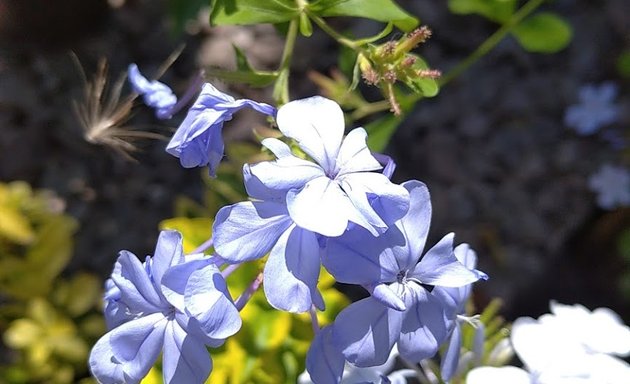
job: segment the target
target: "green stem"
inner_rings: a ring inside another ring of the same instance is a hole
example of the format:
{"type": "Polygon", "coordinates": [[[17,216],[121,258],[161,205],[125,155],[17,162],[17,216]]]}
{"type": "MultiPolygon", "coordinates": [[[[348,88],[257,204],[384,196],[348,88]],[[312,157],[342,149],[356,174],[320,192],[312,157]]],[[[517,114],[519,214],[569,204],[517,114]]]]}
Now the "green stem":
{"type": "Polygon", "coordinates": [[[295,18],[290,21],[279,69],[279,75],[274,86],[273,96],[277,103],[281,105],[289,102],[289,78],[290,66],[297,36],[299,23],[299,18],[295,18]]]}
{"type": "Polygon", "coordinates": [[[354,121],[356,121],[367,116],[383,111],[389,110],[391,108],[390,104],[388,100],[383,100],[374,102],[363,105],[353,111],[350,118],[354,121]]]}
{"type": "Polygon", "coordinates": [[[470,55],[440,79],[440,86],[443,86],[458,76],[482,57],[488,53],[517,25],[526,17],[538,8],[545,0],[530,0],[516,12],[512,16],[505,24],[487,39],[470,55]]]}
{"type": "Polygon", "coordinates": [[[339,43],[355,51],[360,52],[362,51],[361,47],[357,46],[355,42],[345,37],[341,34],[332,28],[320,17],[311,13],[308,13],[309,18],[315,22],[323,31],[333,38],[339,43]]]}

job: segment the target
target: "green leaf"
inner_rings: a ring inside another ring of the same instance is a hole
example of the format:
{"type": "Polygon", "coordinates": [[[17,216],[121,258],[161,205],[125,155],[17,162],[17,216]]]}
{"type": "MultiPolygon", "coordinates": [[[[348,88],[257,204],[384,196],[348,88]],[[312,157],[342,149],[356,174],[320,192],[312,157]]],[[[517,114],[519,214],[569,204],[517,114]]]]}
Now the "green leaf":
{"type": "Polygon", "coordinates": [[[499,23],[504,24],[514,14],[516,7],[516,0],[448,0],[448,6],[450,11],[457,14],[477,14],[499,23]]]}
{"type": "Polygon", "coordinates": [[[248,84],[254,87],[265,87],[273,83],[279,75],[275,72],[269,71],[250,71],[238,70],[234,71],[209,68],[205,72],[208,77],[214,77],[230,83],[243,83],[248,84]]]}
{"type": "Polygon", "coordinates": [[[212,0],[210,7],[210,25],[247,25],[263,23],[270,23],[275,24],[289,21],[301,13],[293,0],[212,0]]]}
{"type": "Polygon", "coordinates": [[[311,22],[307,15],[303,13],[301,13],[299,19],[299,29],[301,34],[306,37],[310,37],[312,34],[313,30],[311,22]]]}
{"type": "Polygon", "coordinates": [[[552,53],[557,52],[565,48],[571,40],[572,36],[572,28],[567,22],[555,14],[543,12],[532,16],[525,19],[512,30],[512,33],[523,48],[531,52],[548,53],[552,53]]]}
{"type": "Polygon", "coordinates": [[[211,68],[206,70],[207,76],[215,77],[228,82],[241,83],[245,83],[257,87],[264,87],[269,85],[274,82],[278,75],[276,72],[266,71],[259,71],[253,68],[249,62],[245,53],[240,48],[235,45],[232,45],[235,54],[236,70],[234,71],[211,68]]]}
{"type": "Polygon", "coordinates": [[[308,9],[321,17],[344,16],[361,17],[388,23],[392,23],[405,32],[409,32],[418,26],[419,20],[402,9],[393,0],[321,0],[309,5],[308,9]]]}
{"type": "Polygon", "coordinates": [[[392,114],[389,114],[385,116],[365,125],[364,128],[368,133],[367,144],[369,148],[372,152],[383,152],[387,146],[392,136],[403,119],[401,116],[396,116],[392,114]]]}

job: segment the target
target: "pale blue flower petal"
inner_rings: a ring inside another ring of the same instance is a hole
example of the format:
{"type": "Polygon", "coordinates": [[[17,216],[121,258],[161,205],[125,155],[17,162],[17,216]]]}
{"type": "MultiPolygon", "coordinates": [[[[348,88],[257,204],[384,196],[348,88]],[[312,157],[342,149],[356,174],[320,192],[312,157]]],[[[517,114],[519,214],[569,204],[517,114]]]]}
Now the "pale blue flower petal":
{"type": "Polygon", "coordinates": [[[453,244],[454,234],[450,233],[442,238],[436,245],[427,252],[411,273],[412,277],[417,279],[424,284],[435,285],[446,287],[460,287],[474,282],[480,279],[487,279],[487,275],[480,271],[468,269],[461,263],[456,258],[453,251],[453,244]]]}
{"type": "Polygon", "coordinates": [[[442,301],[422,287],[415,285],[407,294],[405,300],[408,308],[405,315],[402,325],[400,337],[398,341],[398,347],[400,355],[411,362],[419,362],[424,359],[434,356],[437,352],[440,345],[446,340],[451,324],[447,320],[450,314],[445,312],[445,308],[442,301]]]}
{"type": "Polygon", "coordinates": [[[140,380],[134,380],[124,374],[123,366],[119,361],[115,359],[110,340],[111,333],[105,333],[96,343],[90,352],[89,361],[89,366],[91,374],[102,384],[120,384],[118,383],[134,384],[139,383],[140,380]]]}
{"type": "Polygon", "coordinates": [[[264,281],[263,285],[265,294],[270,304],[275,308],[295,313],[308,311],[313,303],[319,310],[324,310],[324,302],[317,288],[317,284],[320,268],[320,249],[316,234],[293,225],[281,235],[271,252],[264,268],[264,281]]]}
{"type": "Polygon", "coordinates": [[[349,132],[347,136],[343,140],[337,157],[335,173],[339,176],[349,173],[373,171],[381,169],[383,167],[372,154],[366,144],[367,132],[362,128],[356,128],[349,132]]]}
{"type": "Polygon", "coordinates": [[[357,224],[363,226],[376,236],[386,231],[388,227],[407,213],[409,208],[409,192],[402,186],[391,183],[389,179],[384,175],[380,173],[368,172],[359,172],[357,173],[352,173],[339,177],[339,181],[343,190],[347,194],[355,208],[354,212],[359,214],[362,220],[350,220],[357,224]],[[386,211],[386,215],[380,216],[378,212],[371,206],[370,196],[378,197],[380,206],[384,207],[386,211]],[[386,218],[388,222],[384,221],[386,218]]]}
{"type": "Polygon", "coordinates": [[[181,263],[183,259],[182,237],[180,233],[176,231],[161,231],[159,235],[153,257],[151,258],[150,263],[151,277],[156,291],[160,292],[162,278],[167,269],[174,265],[181,263]]]}
{"type": "Polygon", "coordinates": [[[167,146],[166,151],[170,154],[179,158],[182,166],[186,168],[198,167],[207,165],[210,167],[209,171],[211,176],[215,176],[217,168],[223,156],[224,145],[222,135],[223,122],[231,119],[231,114],[227,111],[219,111],[208,109],[194,109],[193,105],[184,121],[182,122],[167,146]]]}
{"type": "Polygon", "coordinates": [[[327,174],[332,174],[336,166],[335,161],[339,151],[345,127],[343,112],[337,102],[318,96],[294,101],[284,104],[278,111],[277,123],[280,130],[285,136],[295,139],[300,147],[324,169],[327,174]]]}
{"type": "Polygon", "coordinates": [[[374,286],[370,286],[366,287],[371,296],[376,300],[388,307],[400,311],[404,311],[407,307],[405,303],[399,296],[396,292],[397,292],[399,288],[402,288],[401,284],[393,283],[391,287],[387,284],[383,283],[374,286]]]}
{"type": "Polygon", "coordinates": [[[217,213],[213,227],[214,248],[218,255],[232,263],[236,263],[256,259],[265,255],[276,243],[281,235],[292,223],[288,215],[284,204],[273,202],[243,202],[229,206],[224,207],[217,213]]]}
{"type": "Polygon", "coordinates": [[[212,177],[216,176],[216,170],[223,156],[224,145],[221,133],[224,122],[230,120],[235,112],[245,107],[250,107],[264,114],[275,115],[276,109],[264,103],[258,103],[251,100],[235,100],[230,96],[219,91],[210,84],[205,83],[199,96],[189,111],[186,117],[173,136],[167,147],[167,152],[179,158],[182,166],[188,168],[209,165],[209,173],[212,177]]]}
{"type": "Polygon", "coordinates": [[[245,188],[248,195],[255,200],[272,201],[286,205],[286,192],[289,190],[278,190],[272,189],[264,185],[262,181],[251,173],[251,166],[248,164],[244,164],[243,169],[243,175],[245,188]]]}
{"type": "Polygon", "coordinates": [[[207,266],[213,262],[208,258],[195,258],[178,265],[173,266],[167,271],[162,279],[161,290],[167,302],[182,313],[186,312],[185,295],[186,286],[190,277],[194,272],[207,266]]]}
{"type": "Polygon", "coordinates": [[[345,362],[343,355],[334,346],[332,339],[332,327],[329,326],[322,329],[316,334],[306,355],[306,368],[310,376],[312,383],[318,384],[331,383],[340,383],[343,374],[345,362]]]}
{"type": "Polygon", "coordinates": [[[119,268],[120,274],[113,274],[112,279],[116,285],[120,290],[121,300],[129,307],[134,309],[134,312],[151,313],[160,311],[163,306],[161,300],[160,296],[153,285],[143,266],[135,255],[127,251],[121,251],[117,262],[120,266],[119,268]]]}
{"type": "Polygon", "coordinates": [[[401,329],[404,312],[397,311],[384,306],[369,296],[350,305],[340,312],[334,323],[332,340],[341,351],[348,362],[360,367],[364,367],[384,364],[387,360],[393,346],[399,338],[401,329]]]}
{"type": "Polygon", "coordinates": [[[341,235],[346,229],[348,225],[348,217],[355,209],[350,200],[341,188],[338,183],[326,177],[320,177],[310,181],[300,190],[290,190],[287,194],[287,205],[290,216],[297,225],[303,228],[320,234],[325,236],[334,237],[341,235]]]}
{"type": "Polygon", "coordinates": [[[157,313],[142,317],[123,324],[111,331],[110,340],[111,348],[114,354],[113,359],[119,361],[125,374],[137,381],[141,380],[149,371],[155,362],[162,349],[165,329],[169,322],[162,313],[157,313]]]}
{"type": "Polygon", "coordinates": [[[182,383],[191,384],[200,384],[205,383],[210,374],[212,367],[212,361],[208,352],[203,343],[191,337],[179,326],[177,322],[170,321],[166,329],[164,339],[164,348],[162,370],[165,384],[178,384],[182,383]]]}
{"type": "Polygon", "coordinates": [[[313,162],[301,159],[289,153],[284,152],[289,149],[285,144],[276,139],[264,139],[263,145],[270,147],[281,155],[276,161],[265,161],[250,166],[250,172],[256,177],[268,188],[281,191],[287,191],[293,188],[301,188],[311,180],[325,176],[323,169],[313,162]]]}
{"type": "Polygon", "coordinates": [[[448,381],[451,379],[456,372],[458,365],[462,342],[462,337],[460,325],[456,324],[451,333],[447,348],[442,358],[441,365],[441,375],[443,380],[448,381]]]}
{"type": "Polygon", "coordinates": [[[168,86],[158,81],[150,81],[141,74],[136,64],[130,64],[128,70],[128,78],[135,92],[143,96],[144,102],[149,106],[156,109],[156,116],[160,119],[166,119],[171,118],[172,114],[171,110],[177,102],[177,98],[168,86]]]}
{"type": "Polygon", "coordinates": [[[337,281],[344,283],[366,285],[383,282],[391,282],[396,280],[397,275],[401,270],[397,260],[397,251],[399,247],[404,247],[406,241],[401,232],[394,228],[378,237],[374,237],[365,229],[361,227],[354,227],[338,237],[328,239],[326,249],[322,256],[322,263],[337,281]]]}
{"type": "Polygon", "coordinates": [[[407,214],[396,224],[400,229],[408,240],[408,252],[406,260],[400,260],[401,266],[406,269],[411,269],[418,261],[424,249],[429,230],[432,212],[432,208],[428,189],[425,184],[415,180],[404,182],[402,185],[409,193],[409,208],[407,214]]]}
{"type": "Polygon", "coordinates": [[[185,291],[185,295],[186,311],[192,316],[198,320],[200,327],[207,336],[214,339],[224,339],[236,333],[240,329],[242,322],[239,313],[232,300],[225,281],[217,267],[211,264],[201,269],[197,270],[190,275],[185,291]]]}

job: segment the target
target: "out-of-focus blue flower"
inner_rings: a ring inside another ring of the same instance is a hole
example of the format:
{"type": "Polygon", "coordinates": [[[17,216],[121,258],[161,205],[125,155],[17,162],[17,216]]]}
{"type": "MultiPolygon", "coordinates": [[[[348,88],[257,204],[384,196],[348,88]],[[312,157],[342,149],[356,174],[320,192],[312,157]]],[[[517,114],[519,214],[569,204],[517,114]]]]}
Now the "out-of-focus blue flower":
{"type": "Polygon", "coordinates": [[[183,257],[181,235],[174,231],[163,231],[159,237],[154,255],[142,263],[131,252],[121,251],[106,291],[107,323],[114,327],[97,341],[90,354],[89,362],[91,373],[102,384],[127,383],[139,383],[152,367],[161,351],[163,355],[162,371],[165,383],[204,383],[210,373],[213,364],[205,346],[219,347],[225,339],[240,330],[241,320],[218,268],[202,254],[183,257]]]}
{"type": "Polygon", "coordinates": [[[408,213],[387,231],[375,238],[365,229],[357,226],[349,230],[342,236],[328,239],[326,252],[322,256],[323,264],[339,282],[364,285],[370,292],[371,297],[355,302],[343,310],[333,323],[331,341],[349,363],[361,367],[380,365],[386,361],[394,344],[397,343],[400,355],[408,361],[417,362],[434,355],[450,333],[456,316],[456,303],[443,287],[460,287],[488,277],[483,273],[467,267],[457,260],[453,251],[453,234],[448,235],[421,257],[427,236],[431,214],[431,205],[428,191],[425,185],[417,181],[410,181],[402,184],[410,193],[410,207],[408,213]]]}
{"type": "Polygon", "coordinates": [[[619,106],[613,103],[617,93],[617,87],[614,83],[606,82],[598,86],[594,85],[586,85],[581,88],[579,92],[580,103],[569,106],[565,112],[564,121],[566,125],[572,128],[580,135],[589,135],[594,133],[604,126],[613,123],[618,119],[619,113],[619,106]]]}
{"type": "MultiPolygon", "coordinates": [[[[482,323],[466,316],[466,312],[465,307],[472,290],[472,284],[468,284],[457,288],[447,288],[443,289],[454,299],[457,315],[454,327],[449,336],[448,345],[441,360],[441,376],[443,380],[448,381],[457,373],[462,343],[462,333],[461,326],[467,322],[475,326],[474,344],[473,348],[477,361],[479,361],[483,352],[483,344],[485,337],[484,327],[482,323]]],[[[475,251],[471,249],[468,244],[461,244],[454,249],[454,254],[458,261],[468,268],[472,270],[476,268],[477,258],[475,251]]]]}
{"type": "MultiPolygon", "coordinates": [[[[215,251],[225,260],[231,263],[239,263],[260,258],[269,252],[269,257],[264,268],[264,291],[268,301],[275,308],[293,312],[304,312],[310,309],[313,304],[320,309],[324,309],[324,301],[317,287],[320,268],[320,247],[318,237],[315,233],[296,226],[287,210],[284,194],[266,188],[256,177],[251,174],[249,166],[244,166],[244,179],[247,192],[254,200],[223,207],[216,215],[213,228],[213,239],[215,251]]],[[[277,156],[281,156],[281,152],[290,150],[285,144],[269,147],[277,156]]]]}
{"type": "Polygon", "coordinates": [[[232,119],[233,114],[244,107],[249,107],[268,116],[275,116],[276,109],[268,104],[260,103],[247,99],[236,100],[231,96],[223,93],[207,82],[203,87],[200,94],[167,146],[167,152],[180,159],[181,165],[186,168],[200,167],[208,165],[210,176],[215,177],[217,168],[224,154],[224,144],[222,136],[223,123],[232,119]]]}
{"type": "Polygon", "coordinates": [[[599,206],[604,209],[612,209],[630,205],[630,172],[626,168],[609,164],[605,164],[595,173],[588,178],[588,185],[591,190],[597,194],[596,200],[599,206]]]}
{"type": "MultiPolygon", "coordinates": [[[[251,172],[269,189],[286,193],[286,204],[291,218],[300,227],[325,236],[340,236],[347,228],[350,222],[365,228],[375,236],[385,231],[391,223],[404,215],[408,208],[408,193],[404,188],[391,182],[384,173],[372,172],[383,168],[370,152],[366,144],[367,132],[362,128],[353,129],[344,139],[344,119],[342,110],[336,102],[317,96],[287,103],[278,110],[277,125],[284,135],[297,141],[299,147],[315,162],[302,159],[292,154],[288,148],[274,151],[277,157],[275,161],[262,162],[251,166],[251,172]],[[383,213],[374,207],[374,200],[384,208],[383,213]]],[[[264,146],[278,148],[285,144],[274,138],[262,141],[264,146]]]]}
{"type": "Polygon", "coordinates": [[[150,81],[141,74],[136,64],[130,64],[128,70],[128,78],[135,92],[143,96],[144,103],[155,109],[156,117],[160,119],[168,119],[172,117],[172,109],[177,102],[177,98],[168,86],[156,80],[150,81]]]}

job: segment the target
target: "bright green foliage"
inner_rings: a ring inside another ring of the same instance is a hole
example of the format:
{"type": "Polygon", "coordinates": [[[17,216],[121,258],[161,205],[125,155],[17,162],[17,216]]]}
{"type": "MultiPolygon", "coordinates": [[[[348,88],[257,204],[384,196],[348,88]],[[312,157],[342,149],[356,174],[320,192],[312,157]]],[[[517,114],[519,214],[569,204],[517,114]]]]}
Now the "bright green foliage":
{"type": "Polygon", "coordinates": [[[213,25],[247,25],[263,23],[270,23],[275,24],[287,22],[295,17],[299,16],[300,11],[297,4],[294,0],[268,0],[264,1],[256,0],[211,0],[210,5],[211,9],[210,22],[213,25]]]}
{"type": "Polygon", "coordinates": [[[552,13],[542,12],[525,19],[515,27],[512,32],[514,36],[525,49],[531,52],[550,53],[556,52],[566,47],[571,40],[572,36],[572,30],[570,25],[558,16],[552,13]]]}
{"type": "Polygon", "coordinates": [[[517,0],[448,0],[448,6],[450,11],[457,14],[478,14],[488,19],[502,24],[508,21],[516,9],[517,0]]]}
{"type": "Polygon", "coordinates": [[[391,22],[404,31],[410,31],[418,25],[418,20],[404,11],[393,0],[321,0],[309,2],[305,0],[211,0],[211,7],[210,24],[215,25],[224,25],[229,24],[244,25],[264,23],[278,24],[288,22],[295,18],[301,18],[301,31],[303,35],[309,36],[311,31],[310,22],[306,19],[301,15],[308,14],[323,17],[340,16],[361,17],[383,22],[391,22]]]}
{"type": "MultiPolygon", "coordinates": [[[[213,367],[208,383],[228,383],[232,384],[251,383],[271,384],[284,383],[295,383],[299,374],[305,370],[305,356],[313,337],[311,322],[308,314],[296,315],[274,309],[266,301],[263,291],[259,289],[241,312],[243,323],[241,330],[234,336],[228,339],[222,347],[212,351],[213,367]]],[[[178,217],[162,221],[161,229],[171,228],[180,231],[188,242],[184,244],[185,252],[189,252],[211,236],[211,221],[206,219],[178,217]]],[[[333,287],[334,279],[322,268],[319,286],[327,306],[327,311],[318,313],[319,322],[323,325],[330,323],[341,309],[349,304],[349,300],[333,287]]],[[[245,263],[227,278],[230,292],[234,299],[239,296],[257,276],[261,271],[264,264],[264,259],[257,263],[245,263]]],[[[155,383],[149,379],[145,379],[144,384],[155,383]]]]}
{"type": "Polygon", "coordinates": [[[321,17],[340,16],[349,16],[367,18],[382,22],[392,23],[402,30],[408,32],[417,27],[419,23],[418,19],[412,16],[403,10],[392,0],[320,0],[312,2],[308,7],[309,10],[321,17]]]}
{"type": "MultiPolygon", "coordinates": [[[[0,376],[4,383],[16,384],[37,383],[68,384],[78,382],[75,377],[87,374],[86,360],[90,346],[104,330],[104,321],[95,309],[100,301],[102,285],[100,280],[93,275],[81,273],[67,279],[60,279],[59,275],[66,266],[72,254],[74,233],[77,225],[74,219],[62,213],[63,202],[48,191],[34,191],[25,182],[14,182],[0,185],[0,299],[3,303],[0,309],[0,329],[5,345],[12,350],[10,361],[13,365],[0,367],[0,376]]],[[[82,380],[81,384],[86,384],[90,381],[82,380]]]]}

